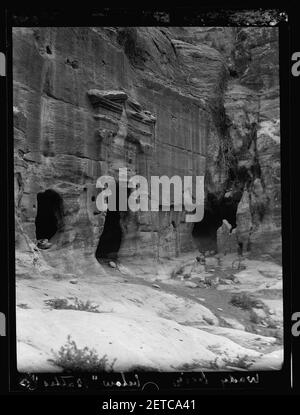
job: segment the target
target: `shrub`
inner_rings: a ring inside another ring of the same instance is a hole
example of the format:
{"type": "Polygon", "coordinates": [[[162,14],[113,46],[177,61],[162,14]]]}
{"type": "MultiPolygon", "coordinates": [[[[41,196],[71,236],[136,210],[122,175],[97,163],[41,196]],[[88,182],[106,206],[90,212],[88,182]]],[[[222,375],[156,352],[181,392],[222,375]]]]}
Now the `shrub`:
{"type": "Polygon", "coordinates": [[[224,361],[226,368],[231,367],[243,369],[249,369],[253,362],[253,359],[249,359],[249,356],[247,355],[243,355],[245,356],[237,356],[237,358],[232,360],[226,357],[222,359],[224,361]]]}
{"type": "Polygon", "coordinates": [[[261,307],[261,305],[260,301],[254,298],[250,295],[246,293],[235,293],[237,294],[233,294],[231,298],[230,303],[235,306],[245,310],[250,310],[253,308],[257,307],[261,307]]]}
{"type": "Polygon", "coordinates": [[[25,303],[21,303],[17,304],[17,308],[18,307],[22,309],[30,309],[30,307],[25,303]]]}
{"type": "Polygon", "coordinates": [[[45,303],[54,309],[70,309],[80,311],[85,311],[89,312],[100,313],[98,309],[99,305],[94,305],[88,300],[84,302],[76,297],[70,299],[74,301],[69,303],[69,299],[63,298],[64,299],[57,298],[46,300],[45,299],[45,303]]]}
{"type": "Polygon", "coordinates": [[[217,364],[217,359],[216,357],[215,361],[209,362],[209,363],[197,360],[195,360],[191,363],[184,363],[180,365],[176,366],[171,365],[172,368],[180,372],[181,371],[187,371],[185,372],[192,371],[197,371],[207,369],[218,369],[219,366],[217,364]]]}
{"type": "Polygon", "coordinates": [[[67,338],[66,344],[60,348],[60,349],[56,354],[52,351],[54,354],[54,359],[50,360],[56,365],[62,367],[65,371],[72,372],[109,372],[113,371],[113,367],[117,359],[115,359],[109,364],[108,360],[107,355],[103,355],[100,359],[95,349],[89,349],[87,346],[81,349],[77,347],[76,342],[72,340],[70,334],[67,338]]]}

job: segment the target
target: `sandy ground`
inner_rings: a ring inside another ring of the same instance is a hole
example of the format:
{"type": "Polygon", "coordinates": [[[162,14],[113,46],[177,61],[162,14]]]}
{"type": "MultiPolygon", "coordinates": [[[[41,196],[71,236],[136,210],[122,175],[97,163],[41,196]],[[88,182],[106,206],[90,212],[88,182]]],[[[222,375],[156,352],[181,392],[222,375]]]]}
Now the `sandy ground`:
{"type": "Polygon", "coordinates": [[[214,256],[208,257],[205,268],[198,269],[194,267],[195,252],[170,260],[164,260],[155,265],[150,259],[137,258],[123,259],[117,264],[97,264],[96,270],[70,274],[62,273],[42,263],[38,271],[30,272],[32,265],[30,255],[19,256],[17,260],[16,297],[17,311],[18,371],[55,372],[71,369],[82,359],[88,363],[96,356],[98,360],[105,356],[107,367],[117,371],[143,370],[174,371],[229,370],[247,370],[280,369],[283,362],[282,331],[282,268],[271,261],[264,260],[244,259],[240,270],[234,265],[236,257],[228,255],[218,262],[214,256]],[[232,303],[232,295],[243,294],[242,303],[232,303]]]}

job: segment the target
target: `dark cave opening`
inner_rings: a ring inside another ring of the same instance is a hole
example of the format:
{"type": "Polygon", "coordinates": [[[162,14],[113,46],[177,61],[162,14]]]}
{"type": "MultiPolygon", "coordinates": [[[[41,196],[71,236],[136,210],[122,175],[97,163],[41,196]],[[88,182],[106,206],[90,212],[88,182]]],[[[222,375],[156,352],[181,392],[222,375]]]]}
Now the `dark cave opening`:
{"type": "Polygon", "coordinates": [[[236,226],[236,215],[238,203],[240,198],[224,197],[220,200],[218,200],[212,195],[208,195],[205,207],[204,216],[201,222],[196,222],[193,227],[192,234],[195,243],[197,247],[201,252],[210,251],[217,251],[217,230],[222,224],[223,219],[225,219],[229,222],[233,230],[236,226]]]}
{"type": "Polygon", "coordinates": [[[99,259],[103,258],[112,259],[117,259],[119,249],[120,249],[122,238],[122,229],[120,223],[120,211],[111,211],[107,210],[103,231],[100,237],[96,252],[96,258],[99,259]]]}
{"type": "Polygon", "coordinates": [[[204,216],[201,222],[196,222],[193,228],[192,235],[196,244],[200,251],[204,252],[213,250],[216,251],[217,247],[217,229],[221,226],[222,222],[218,213],[209,209],[205,209],[204,216]]]}
{"type": "MultiPolygon", "coordinates": [[[[120,248],[123,236],[123,233],[120,221],[122,216],[126,215],[126,212],[120,211],[119,208],[119,186],[117,182],[116,187],[116,211],[111,211],[108,209],[106,213],[105,221],[102,233],[101,233],[95,255],[97,260],[108,259],[117,260],[118,256],[118,252],[120,248]]],[[[127,188],[127,201],[130,192],[127,188]]]]}
{"type": "Polygon", "coordinates": [[[46,239],[50,240],[62,227],[63,223],[63,202],[61,197],[58,193],[51,189],[49,189],[44,192],[37,193],[37,215],[35,220],[36,232],[36,240],[46,239]]]}

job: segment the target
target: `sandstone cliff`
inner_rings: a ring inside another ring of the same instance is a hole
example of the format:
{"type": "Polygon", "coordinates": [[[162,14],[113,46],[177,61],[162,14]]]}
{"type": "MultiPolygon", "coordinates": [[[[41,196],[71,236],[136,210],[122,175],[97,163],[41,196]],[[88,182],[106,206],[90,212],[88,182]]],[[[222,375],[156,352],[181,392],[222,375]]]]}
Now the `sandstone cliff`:
{"type": "MultiPolygon", "coordinates": [[[[205,175],[205,216],[202,222],[194,226],[185,222],[183,212],[147,212],[120,214],[118,220],[122,235],[119,255],[175,256],[196,246],[203,250],[217,248],[217,230],[225,218],[234,229],[232,249],[239,247],[254,254],[268,253],[280,259],[281,248],[279,111],[278,32],[276,28],[112,28],[16,28],[13,35],[14,121],[15,158],[16,242],[17,250],[27,250],[30,242],[39,239],[38,234],[51,235],[52,251],[67,249],[68,255],[72,250],[94,257],[105,222],[105,215],[97,210],[95,200],[97,195],[96,180],[101,175],[108,174],[116,177],[119,167],[127,167],[129,175],[140,174],[148,178],[152,175],[205,175]],[[42,220],[52,222],[37,211],[44,206],[53,206],[56,223],[46,229],[42,220]]],[[[219,240],[218,249],[223,249],[219,240]]]]}
{"type": "MultiPolygon", "coordinates": [[[[280,166],[278,47],[277,28],[142,27],[62,28],[14,28],[13,35],[14,121],[17,337],[18,368],[19,372],[77,370],[80,362],[85,369],[92,357],[107,358],[109,364],[115,362],[115,371],[149,370],[172,371],[280,369],[282,362],[282,281],[280,261],[281,257],[280,166]],[[149,180],[152,175],[205,176],[205,211],[203,221],[194,224],[185,222],[186,212],[169,211],[147,212],[100,212],[96,206],[98,176],[109,175],[118,179],[119,167],[126,167],[130,177],[138,173],[149,180]]],[[[94,373],[100,367],[90,366],[94,373]]]]}

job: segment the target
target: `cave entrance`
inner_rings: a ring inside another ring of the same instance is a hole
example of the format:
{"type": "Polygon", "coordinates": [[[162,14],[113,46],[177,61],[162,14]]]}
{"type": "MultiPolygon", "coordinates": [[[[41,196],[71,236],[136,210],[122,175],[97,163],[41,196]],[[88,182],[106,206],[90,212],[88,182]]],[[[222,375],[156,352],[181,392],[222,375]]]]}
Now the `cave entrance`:
{"type": "Polygon", "coordinates": [[[220,219],[218,212],[213,211],[211,210],[205,209],[204,216],[201,222],[196,222],[193,228],[192,235],[195,243],[197,247],[201,252],[210,251],[217,251],[217,229],[221,226],[222,222],[220,219]]]}
{"type": "Polygon", "coordinates": [[[122,239],[122,229],[120,223],[120,211],[111,211],[107,210],[103,231],[100,237],[98,245],[96,252],[96,259],[112,259],[117,260],[118,252],[120,248],[122,239]]]}
{"type": "MultiPolygon", "coordinates": [[[[123,218],[127,213],[123,211],[119,211],[119,185],[120,184],[116,183],[116,211],[111,211],[107,209],[103,230],[100,236],[98,245],[96,251],[95,255],[97,260],[102,260],[108,259],[117,260],[119,250],[121,245],[123,234],[121,223],[121,214],[123,218]]],[[[129,188],[127,191],[127,200],[129,195],[129,188]]]]}
{"type": "Polygon", "coordinates": [[[201,222],[196,222],[193,227],[192,234],[195,243],[197,247],[201,252],[210,251],[217,251],[217,230],[222,224],[223,219],[226,219],[231,225],[233,230],[236,226],[236,215],[239,198],[225,197],[218,201],[214,196],[208,195],[207,198],[205,207],[204,216],[201,222]]]}
{"type": "Polygon", "coordinates": [[[44,192],[37,193],[37,215],[35,220],[36,232],[36,240],[46,239],[50,240],[57,232],[62,226],[63,218],[63,204],[61,196],[53,190],[49,189],[44,192]]]}

